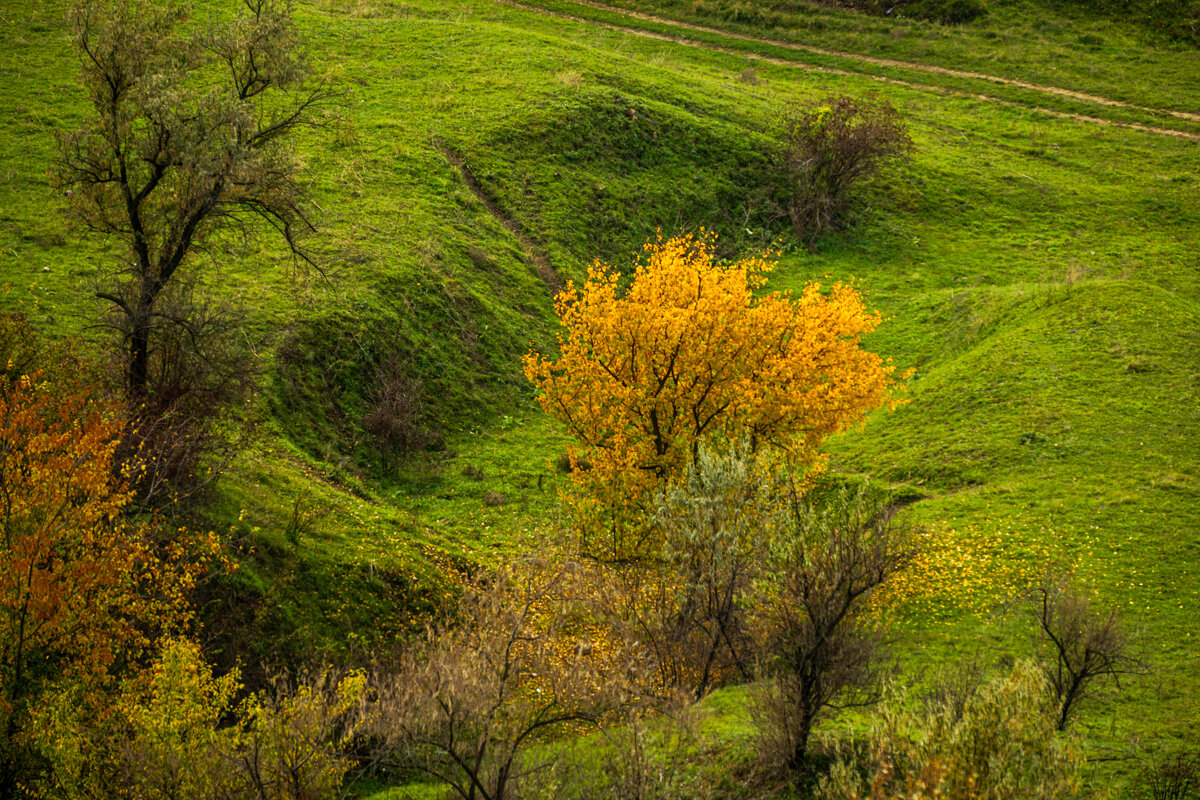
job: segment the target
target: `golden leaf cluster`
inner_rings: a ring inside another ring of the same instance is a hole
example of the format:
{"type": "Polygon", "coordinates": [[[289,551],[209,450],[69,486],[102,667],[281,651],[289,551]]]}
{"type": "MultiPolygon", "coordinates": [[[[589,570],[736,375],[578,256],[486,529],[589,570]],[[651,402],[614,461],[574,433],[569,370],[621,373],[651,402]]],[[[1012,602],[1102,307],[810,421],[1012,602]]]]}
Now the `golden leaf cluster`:
{"type": "Polygon", "coordinates": [[[185,530],[173,532],[169,541],[161,541],[150,525],[133,521],[122,514],[132,495],[114,468],[113,456],[123,423],[118,409],[98,402],[87,384],[62,380],[51,386],[36,373],[0,383],[0,643],[0,717],[14,737],[9,746],[21,745],[22,712],[38,689],[30,668],[42,661],[56,661],[71,681],[102,681],[113,662],[127,663],[147,651],[159,632],[180,628],[191,617],[187,597],[199,572],[220,546],[213,535],[197,536],[185,530]]]}
{"type": "MultiPolygon", "coordinates": [[[[583,491],[574,508],[579,519],[606,519],[609,531],[640,517],[646,494],[683,474],[702,440],[711,444],[747,437],[755,448],[770,445],[796,465],[812,466],[821,439],[852,424],[888,399],[892,367],[860,346],[861,337],[878,326],[880,315],[867,311],[857,290],[840,282],[827,289],[810,282],[799,295],[783,292],[759,294],[774,263],[760,256],[725,263],[715,258],[715,235],[685,236],[648,243],[630,281],[615,267],[596,262],[582,287],[571,283],[555,300],[565,335],[559,335],[560,356],[556,359],[532,352],[524,358],[524,373],[539,388],[542,407],[566,423],[583,448],[572,452],[576,483],[583,491]]],[[[609,550],[630,544],[618,540],[609,550]]]]}

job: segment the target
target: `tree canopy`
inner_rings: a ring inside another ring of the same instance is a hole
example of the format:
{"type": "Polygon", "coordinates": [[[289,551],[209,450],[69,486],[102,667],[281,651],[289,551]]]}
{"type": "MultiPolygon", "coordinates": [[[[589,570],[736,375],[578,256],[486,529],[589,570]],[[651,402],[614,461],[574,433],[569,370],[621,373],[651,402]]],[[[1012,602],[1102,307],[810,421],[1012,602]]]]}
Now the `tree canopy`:
{"type": "Polygon", "coordinates": [[[646,493],[682,475],[703,441],[718,445],[746,436],[753,448],[770,447],[800,466],[817,462],[819,442],[888,400],[892,367],[860,346],[860,336],[876,328],[880,315],[868,311],[855,288],[838,282],[827,291],[812,282],[798,295],[780,291],[757,296],[774,264],[761,256],[723,263],[714,256],[715,236],[686,236],[649,243],[627,286],[620,269],[596,262],[582,287],[571,283],[555,300],[566,334],[559,337],[561,355],[556,359],[532,351],[524,360],[525,375],[539,387],[542,407],[566,423],[583,448],[572,453],[576,482],[585,490],[575,509],[617,538],[604,545],[593,543],[604,556],[618,559],[635,556],[653,543],[643,541],[646,493]]]}
{"type": "Polygon", "coordinates": [[[58,180],[77,216],[89,230],[120,239],[128,248],[128,259],[96,293],[114,306],[125,355],[125,375],[130,396],[141,400],[151,388],[156,344],[165,329],[191,323],[190,309],[181,308],[180,286],[196,277],[195,249],[220,230],[248,234],[255,219],[276,229],[296,254],[305,254],[297,236],[311,226],[288,136],[301,126],[315,123],[314,113],[329,96],[324,87],[304,88],[306,70],[288,5],[278,0],[245,0],[235,20],[205,27],[188,20],[188,7],[177,0],[78,0],[71,14],[74,41],[82,59],[82,82],[91,100],[92,112],[85,126],[62,139],[58,180]]]}
{"type": "Polygon", "coordinates": [[[113,456],[121,423],[118,409],[93,400],[94,387],[65,379],[52,385],[37,373],[0,381],[0,796],[9,797],[30,768],[29,715],[38,708],[45,685],[64,677],[84,685],[100,680],[116,662],[128,662],[151,644],[156,632],[184,625],[191,613],[185,599],[205,561],[217,548],[216,539],[177,531],[170,542],[158,542],[150,527],[120,517],[132,495],[114,469],[113,456]]]}

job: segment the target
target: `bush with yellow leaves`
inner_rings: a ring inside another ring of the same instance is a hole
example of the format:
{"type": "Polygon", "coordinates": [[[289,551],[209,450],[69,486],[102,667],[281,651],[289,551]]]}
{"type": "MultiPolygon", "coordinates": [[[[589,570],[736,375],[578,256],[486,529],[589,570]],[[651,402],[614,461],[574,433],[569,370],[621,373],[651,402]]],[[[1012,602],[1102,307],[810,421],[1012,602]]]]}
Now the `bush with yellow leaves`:
{"type": "Polygon", "coordinates": [[[345,775],[355,762],[346,752],[363,719],[361,711],[366,679],[362,672],[336,676],[323,672],[289,684],[281,682],[270,692],[234,702],[242,686],[237,671],[216,678],[197,644],[181,638],[165,641],[159,660],[149,669],[124,683],[115,706],[100,720],[80,701],[78,686],[65,683],[49,696],[36,718],[39,742],[52,776],[53,797],[127,797],[142,800],[321,800],[339,796],[345,775]]]}

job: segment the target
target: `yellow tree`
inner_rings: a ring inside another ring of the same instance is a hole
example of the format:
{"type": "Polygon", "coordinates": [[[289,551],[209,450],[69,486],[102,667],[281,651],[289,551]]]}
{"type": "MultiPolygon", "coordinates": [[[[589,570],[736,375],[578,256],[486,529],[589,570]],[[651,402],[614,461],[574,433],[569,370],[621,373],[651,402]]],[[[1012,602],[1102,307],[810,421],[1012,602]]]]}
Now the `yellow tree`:
{"type": "Polygon", "coordinates": [[[714,258],[714,235],[676,237],[647,244],[627,289],[619,269],[596,262],[582,287],[571,284],[555,300],[566,335],[559,337],[561,356],[555,360],[532,351],[524,360],[525,375],[539,387],[542,406],[565,423],[584,449],[572,452],[575,481],[582,491],[574,501],[588,551],[599,557],[614,560],[638,559],[656,553],[655,535],[646,521],[646,502],[653,491],[682,475],[703,441],[715,447],[745,437],[755,449],[768,445],[798,468],[817,464],[819,442],[888,400],[892,367],[860,346],[860,337],[877,326],[879,314],[867,311],[857,290],[838,282],[827,291],[813,282],[797,295],[785,292],[757,295],[774,263],[758,256],[726,264],[714,258]]]}
{"type": "Polygon", "coordinates": [[[30,717],[47,685],[65,677],[80,681],[105,675],[113,665],[149,643],[156,630],[180,624],[188,617],[185,597],[201,566],[194,547],[215,548],[215,539],[202,544],[185,532],[159,547],[146,526],[131,524],[119,516],[132,495],[114,475],[113,456],[122,422],[118,412],[91,399],[89,386],[63,379],[51,386],[36,374],[11,380],[0,377],[0,797],[14,796],[36,764],[28,734],[30,717]]]}

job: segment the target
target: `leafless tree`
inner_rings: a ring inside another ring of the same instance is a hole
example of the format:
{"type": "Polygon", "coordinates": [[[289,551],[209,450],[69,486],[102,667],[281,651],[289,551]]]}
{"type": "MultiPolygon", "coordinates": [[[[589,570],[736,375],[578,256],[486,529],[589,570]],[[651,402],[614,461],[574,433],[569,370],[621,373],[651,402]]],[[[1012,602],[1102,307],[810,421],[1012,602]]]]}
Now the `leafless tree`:
{"type": "Polygon", "coordinates": [[[1057,730],[1065,730],[1081,703],[1092,691],[1097,679],[1110,679],[1118,684],[1122,675],[1144,672],[1146,667],[1129,653],[1131,637],[1119,618],[1115,609],[1100,611],[1093,608],[1089,600],[1065,581],[1048,581],[1035,590],[1035,610],[1041,638],[1048,652],[1042,664],[1057,704],[1057,730]]]}

